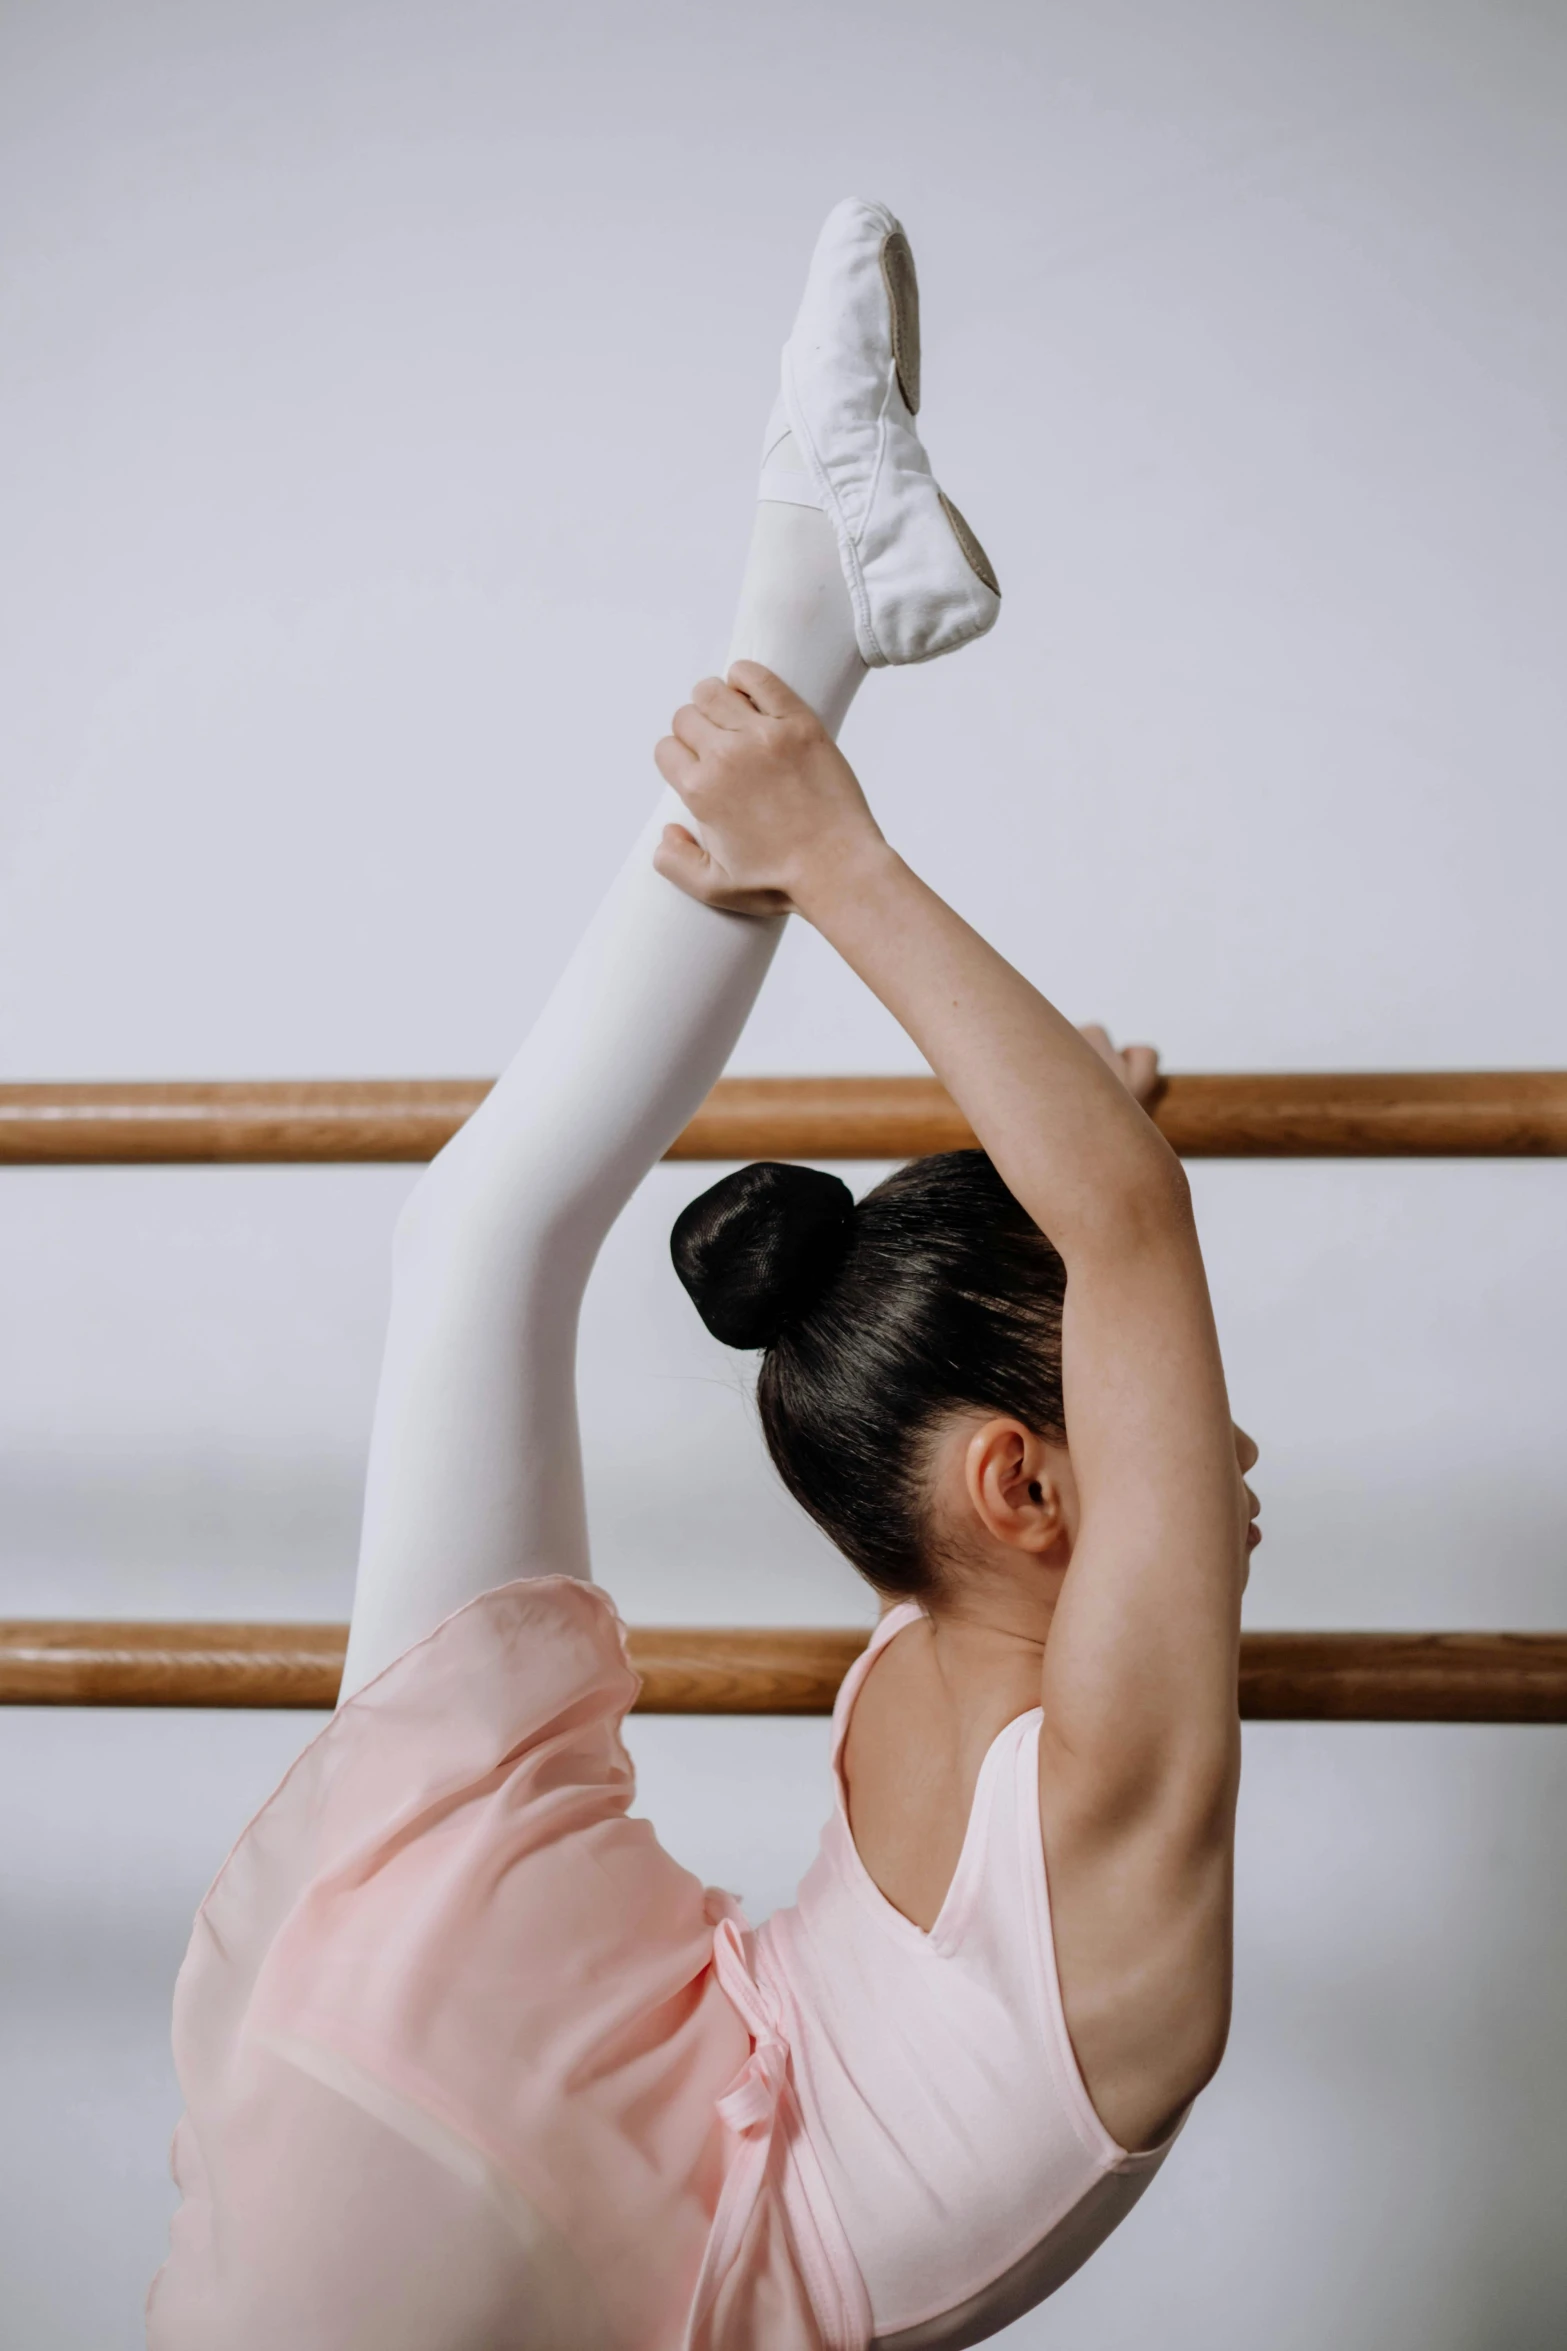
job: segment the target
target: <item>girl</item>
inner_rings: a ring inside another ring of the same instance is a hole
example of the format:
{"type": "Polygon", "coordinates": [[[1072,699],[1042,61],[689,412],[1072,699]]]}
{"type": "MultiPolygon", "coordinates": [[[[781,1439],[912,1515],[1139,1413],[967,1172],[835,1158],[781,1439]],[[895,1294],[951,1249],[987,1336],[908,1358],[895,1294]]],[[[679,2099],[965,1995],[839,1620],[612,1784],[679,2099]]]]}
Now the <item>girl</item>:
{"type": "Polygon", "coordinates": [[[833,738],[867,667],[934,657],[991,626],[999,595],[983,550],[934,482],[918,439],[918,296],[906,240],[881,206],[845,203],[828,219],[784,361],[729,679],[701,684],[655,756],[674,794],[613,889],[515,1063],[417,1187],[402,1221],[341,1710],[242,1838],[203,1906],[176,1993],[181,2208],[148,2313],[155,2351],[957,2351],[1031,2308],[1083,2260],[1139,2195],[1222,2052],[1228,2012],[1239,1605],[1252,1526],[1183,1174],[1115,1069],[905,867],[881,834],[833,738]],[[784,1481],[891,1604],[836,1709],[834,1810],[797,1904],[756,1929],[676,1865],[639,1820],[619,1725],[636,1691],[613,1606],[590,1578],[572,1375],[578,1302],[607,1227],[723,1069],[790,910],[812,922],[907,1028],[985,1147],[906,1168],[856,1206],[838,1179],[805,1168],[749,1167],[712,1188],[676,1225],[676,1266],[712,1331],[763,1356],[758,1398],[784,1481]]]}

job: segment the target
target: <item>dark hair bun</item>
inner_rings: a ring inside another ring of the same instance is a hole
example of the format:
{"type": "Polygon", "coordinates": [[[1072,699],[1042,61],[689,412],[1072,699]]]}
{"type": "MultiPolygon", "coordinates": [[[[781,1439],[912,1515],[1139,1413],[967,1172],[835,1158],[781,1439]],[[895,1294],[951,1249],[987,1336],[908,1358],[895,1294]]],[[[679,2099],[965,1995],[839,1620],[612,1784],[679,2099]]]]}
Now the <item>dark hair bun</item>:
{"type": "Polygon", "coordinates": [[[855,1201],[845,1182],[821,1170],[781,1163],[754,1163],[727,1176],[687,1206],[674,1225],[670,1243],[675,1269],[709,1330],[725,1344],[744,1350],[769,1347],[786,1327],[807,1315],[842,1264],[848,1245],[855,1201]]]}

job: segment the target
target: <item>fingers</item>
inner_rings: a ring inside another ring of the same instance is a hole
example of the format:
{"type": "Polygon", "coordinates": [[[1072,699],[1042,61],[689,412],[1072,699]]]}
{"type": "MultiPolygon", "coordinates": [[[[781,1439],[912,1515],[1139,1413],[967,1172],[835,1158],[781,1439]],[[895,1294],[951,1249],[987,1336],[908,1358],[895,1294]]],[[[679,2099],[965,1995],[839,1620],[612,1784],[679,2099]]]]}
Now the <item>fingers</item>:
{"type": "MultiPolygon", "coordinates": [[[[730,682],[712,676],[697,682],[690,701],[676,712],[671,722],[671,739],[699,760],[721,748],[733,736],[755,726],[758,716],[778,718],[793,717],[819,729],[819,723],[807,705],[762,664],[738,661],[731,669],[730,682]]],[[[661,761],[660,768],[677,789],[685,789],[677,777],[668,774],[661,761]]]]}
{"type": "Polygon", "coordinates": [[[654,763],[663,779],[683,798],[688,798],[691,782],[699,765],[696,756],[687,745],[672,735],[660,740],[654,750],[654,763]]]}
{"type": "MultiPolygon", "coordinates": [[[[735,687],[716,677],[702,679],[693,687],[690,702],[677,711],[671,723],[673,735],[699,756],[717,748],[723,738],[755,726],[759,708],[735,687]]],[[[758,676],[767,677],[770,673],[758,670],[758,676]]]]}
{"type": "Polygon", "coordinates": [[[1146,1045],[1132,1045],[1125,1048],[1121,1057],[1124,1081],[1136,1101],[1144,1105],[1157,1089],[1160,1082],[1158,1050],[1146,1045]]]}
{"type": "Polygon", "coordinates": [[[736,730],[753,721],[757,715],[755,705],[734,687],[719,678],[712,677],[701,680],[692,690],[690,701],[714,726],[727,731],[736,730]]]}
{"type": "Polygon", "coordinates": [[[778,677],[760,664],[749,660],[740,660],[731,665],[728,675],[730,686],[738,689],[763,716],[782,717],[803,714],[815,717],[809,706],[778,677]]]}
{"type": "Polygon", "coordinates": [[[671,823],[665,827],[653,855],[654,870],[689,896],[705,904],[716,904],[727,879],[703,846],[687,828],[671,823]]]}
{"type": "Polygon", "coordinates": [[[672,824],[666,826],[653,854],[653,866],[660,875],[700,903],[726,911],[754,916],[772,916],[789,911],[789,901],[780,891],[738,889],[686,827],[672,824]]]}
{"type": "Polygon", "coordinates": [[[1139,1104],[1146,1104],[1159,1085],[1159,1058],[1156,1049],[1145,1045],[1133,1045],[1121,1050],[1116,1048],[1109,1034],[1101,1024],[1090,1023],[1080,1026],[1080,1034],[1139,1104]]]}
{"type": "Polygon", "coordinates": [[[1116,1048],[1107,1030],[1098,1022],[1080,1025],[1079,1033],[1115,1077],[1135,1095],[1125,1056],[1116,1048]]]}
{"type": "Polygon", "coordinates": [[[728,730],[718,727],[695,703],[682,706],[674,715],[670,723],[673,737],[699,758],[702,754],[711,752],[723,741],[728,730]]]}

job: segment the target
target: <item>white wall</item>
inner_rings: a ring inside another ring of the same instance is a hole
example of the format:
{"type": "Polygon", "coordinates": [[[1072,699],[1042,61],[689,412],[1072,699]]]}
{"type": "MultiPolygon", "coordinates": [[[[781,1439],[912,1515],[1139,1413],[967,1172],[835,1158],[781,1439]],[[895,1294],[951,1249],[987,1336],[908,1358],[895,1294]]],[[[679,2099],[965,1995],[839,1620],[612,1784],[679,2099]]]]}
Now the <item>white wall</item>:
{"type": "MultiPolygon", "coordinates": [[[[1003,626],[962,660],[870,685],[849,741],[899,843],[1068,1007],[1159,1039],[1176,1068],[1560,1064],[1567,512],[1560,223],[1567,214],[1567,15],[1523,0],[1004,0],[520,7],[431,0],[8,0],[0,10],[0,986],[7,1076],[434,1073],[493,1070],[518,1038],[653,791],[647,750],[674,701],[723,648],[771,369],[819,215],[844,191],[884,195],[906,218],[921,262],[931,445],[1006,584],[1003,626]]],[[[1053,2350],[1544,2351],[1567,2311],[1564,1739],[1557,1731],[1276,1727],[1248,1735],[1233,2053],[1160,2186],[1090,2270],[1008,2339],[1053,2350]]],[[[10,1172],[0,1180],[0,1610],[15,1614],[343,1614],[400,1170],[10,1172]]],[[[1204,1167],[1196,1177],[1239,1413],[1261,1436],[1268,1535],[1248,1608],[1253,1624],[1549,1624],[1563,1620],[1562,1171],[1541,1166],[1204,1167]]],[[[192,1906],[231,1836],[312,1727],[307,1718],[13,1712],[0,1718],[0,2343],[12,2351],[127,2351],[166,2227],[167,1999],[192,1906]]],[[[589,1306],[584,1399],[602,1570],[633,1620],[864,1620],[866,1597],[769,1485],[733,1363],[704,1341],[667,1271],[663,1235],[701,1171],[662,1169],[615,1236],[589,1306]]],[[[763,1909],[790,1892],[823,1807],[820,1724],[640,1724],[646,1802],[678,1854],[763,1909]]],[[[907,1068],[910,1049],[807,936],[794,937],[739,1053],[748,1070],[907,1068]]]]}

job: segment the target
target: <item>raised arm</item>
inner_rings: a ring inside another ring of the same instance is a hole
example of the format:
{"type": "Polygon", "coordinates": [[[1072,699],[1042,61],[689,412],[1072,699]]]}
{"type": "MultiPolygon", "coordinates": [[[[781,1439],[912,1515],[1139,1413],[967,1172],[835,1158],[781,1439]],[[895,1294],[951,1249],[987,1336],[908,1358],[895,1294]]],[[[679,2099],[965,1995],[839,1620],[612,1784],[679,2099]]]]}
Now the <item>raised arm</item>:
{"type": "Polygon", "coordinates": [[[1247,1553],[1247,1507],[1186,1177],[1158,1132],[1075,1028],[910,870],[880,834],[852,772],[806,708],[764,670],[739,664],[727,684],[707,680],[658,752],[659,768],[684,799],[703,837],[671,827],[657,856],[661,872],[706,902],[754,913],[794,907],[820,930],[906,1029],[965,1114],[1011,1191],[1057,1247],[1068,1269],[1063,1355],[1068,1439],[1081,1510],[1078,1535],[1044,1657],[1041,1801],[1060,1972],[1074,2044],[1103,2119],[1125,2144],[1145,2144],[1203,2084],[1221,2055],[1228,2016],[1231,1864],[1238,1751],[1236,1688],[1239,1607],[1247,1553]]]}

